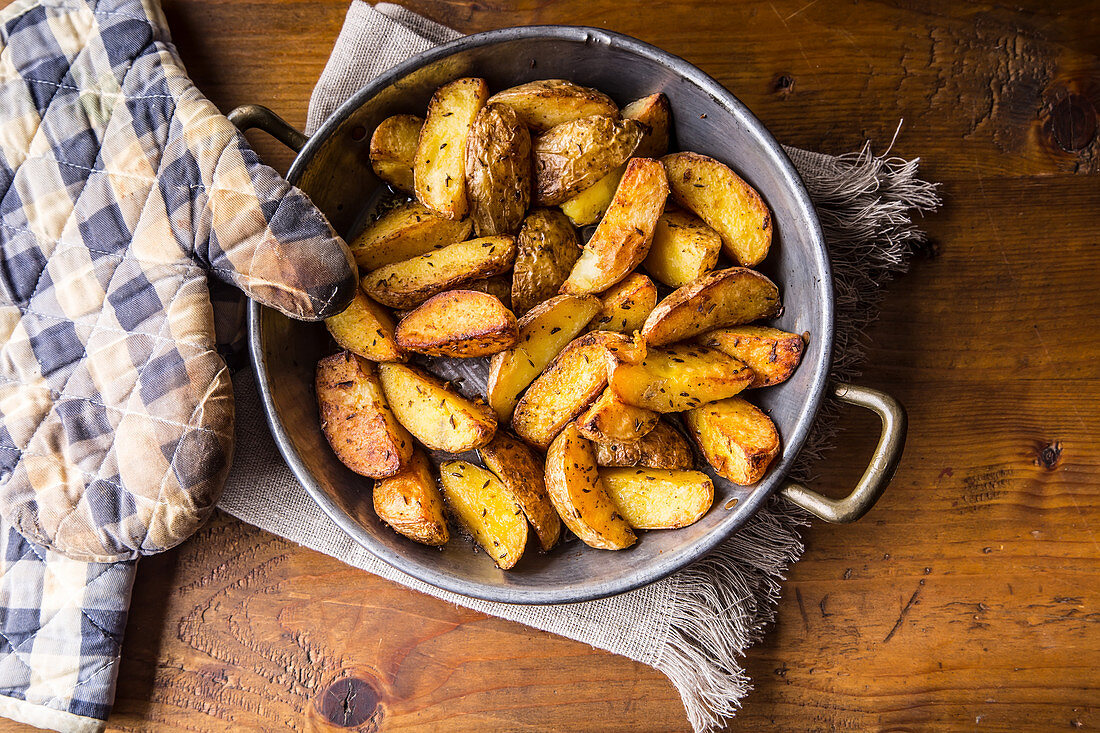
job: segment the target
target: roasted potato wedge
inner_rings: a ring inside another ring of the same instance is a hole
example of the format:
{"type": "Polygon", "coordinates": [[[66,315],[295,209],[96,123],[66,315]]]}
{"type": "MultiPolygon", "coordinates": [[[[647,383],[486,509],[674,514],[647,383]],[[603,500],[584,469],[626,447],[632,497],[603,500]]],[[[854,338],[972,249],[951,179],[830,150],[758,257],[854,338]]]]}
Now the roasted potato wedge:
{"type": "Polygon", "coordinates": [[[324,320],[326,327],[333,338],[341,347],[369,360],[378,362],[395,361],[406,361],[407,357],[395,338],[393,318],[386,309],[358,290],[351,304],[342,313],[324,320]]]}
{"type": "Polygon", "coordinates": [[[622,109],[623,118],[635,119],[647,126],[647,131],[634,153],[637,157],[655,158],[665,155],[668,151],[672,121],[671,107],[667,98],[663,93],[657,93],[634,101],[622,109]]]}
{"type": "Polygon", "coordinates": [[[401,364],[390,363],[380,365],[379,372],[383,389],[396,419],[427,448],[452,453],[459,453],[486,445],[495,434],[497,422],[492,410],[487,405],[466,398],[435,377],[418,368],[401,364]]]}
{"type": "Polygon", "coordinates": [[[722,249],[721,237],[697,217],[677,209],[666,209],[657,223],[649,252],[644,261],[644,268],[656,279],[674,289],[691,283],[715,267],[722,249]]]}
{"type": "Polygon", "coordinates": [[[514,312],[522,316],[540,303],[556,295],[581,253],[581,248],[574,228],[563,214],[555,210],[542,208],[532,210],[524,220],[517,238],[517,253],[513,269],[511,293],[511,302],[514,312]]]}
{"type": "Polygon", "coordinates": [[[484,278],[472,281],[462,286],[466,289],[487,293],[494,296],[503,303],[511,303],[511,278],[509,274],[505,273],[486,278],[484,278]]]}
{"type": "Polygon", "coordinates": [[[594,115],[605,115],[616,119],[619,114],[617,106],[608,96],[597,90],[581,86],[569,81],[560,79],[545,79],[531,82],[504,90],[494,95],[488,100],[490,104],[502,104],[510,107],[527,126],[538,133],[573,120],[594,115]]]}
{"type": "Polygon", "coordinates": [[[577,417],[576,424],[581,435],[593,441],[637,441],[655,427],[659,418],[659,413],[623,402],[611,389],[607,388],[596,400],[577,417]]]}
{"type": "Polygon", "coordinates": [[[493,236],[455,243],[412,259],[399,262],[373,270],[361,280],[361,285],[368,295],[377,301],[392,308],[405,309],[414,308],[434,295],[474,280],[502,273],[511,267],[516,253],[515,238],[508,236],[493,236]]]}
{"type": "Polygon", "coordinates": [[[725,251],[741,266],[752,267],[763,261],[769,251],[772,235],[772,225],[770,211],[757,192],[728,167],[715,159],[695,153],[682,152],[665,156],[662,160],[668,175],[671,196],[675,201],[700,217],[721,236],[725,251]]]}
{"type": "Polygon", "coordinates": [[[773,282],[758,272],[745,268],[734,267],[708,273],[690,284],[679,288],[660,302],[647,317],[641,332],[649,344],[657,346],[689,339],[701,333],[724,327],[743,324],[776,315],[780,309],[779,291],[773,282]]]}
{"type": "Polygon", "coordinates": [[[614,169],[592,185],[571,197],[560,205],[561,210],[575,226],[581,227],[595,224],[604,216],[613,198],[626,169],[625,164],[614,169]]]}
{"type": "Polygon", "coordinates": [[[699,520],[713,504],[714,488],[712,479],[704,473],[697,471],[633,468],[600,468],[599,474],[609,495],[621,514],[633,529],[672,529],[685,527],[699,520]]]}
{"type": "Polygon", "coordinates": [[[640,141],[645,127],[635,120],[618,120],[605,115],[595,115],[566,122],[551,129],[536,138],[533,143],[534,159],[534,200],[539,205],[548,206],[561,204],[578,192],[591,186],[614,169],[626,162],[640,141]]]}
{"type": "Polygon", "coordinates": [[[604,441],[596,443],[597,462],[600,466],[621,467],[641,467],[679,470],[692,468],[694,464],[694,455],[688,443],[679,432],[662,419],[653,429],[637,441],[604,441]]]}
{"type": "Polygon", "coordinates": [[[395,331],[396,342],[401,348],[429,355],[464,358],[484,356],[498,353],[514,346],[517,334],[516,317],[495,297],[486,293],[467,290],[453,290],[441,293],[427,300],[402,319],[395,331]]]}
{"type": "Polygon", "coordinates": [[[573,294],[593,294],[602,292],[621,280],[643,261],[648,253],[657,222],[664,209],[669,189],[664,170],[660,163],[651,159],[635,158],[630,161],[610,206],[561,288],[562,292],[573,294]]]}
{"type": "Polygon", "coordinates": [[[663,348],[649,348],[645,360],[636,364],[623,363],[616,366],[610,378],[610,389],[624,402],[658,412],[679,412],[736,395],[747,387],[754,378],[752,370],[741,361],[719,350],[696,345],[676,345],[663,348]]]}
{"type": "Polygon", "coordinates": [[[774,423],[764,412],[742,398],[735,397],[688,411],[684,415],[685,424],[704,456],[718,474],[738,485],[750,485],[760,480],[770,464],[779,455],[780,439],[774,423]]]}
{"type": "Polygon", "coordinates": [[[469,208],[466,187],[466,149],[468,134],[476,117],[488,99],[488,86],[482,78],[462,78],[438,88],[430,101],[425,122],[421,130],[414,160],[414,189],[417,200],[444,218],[458,220],[465,217],[469,208]]]}
{"type": "Polygon", "coordinates": [[[474,121],[467,138],[466,149],[466,189],[471,218],[478,236],[516,233],[530,204],[532,181],[531,137],[527,128],[508,106],[490,104],[481,109],[474,121]]]}
{"type": "Polygon", "coordinates": [[[450,537],[443,511],[443,502],[430,463],[422,451],[415,449],[408,463],[396,474],[376,481],[373,490],[373,501],[375,510],[379,518],[401,535],[426,545],[439,546],[446,544],[450,537]]]}
{"type": "Polygon", "coordinates": [[[594,548],[614,550],[627,548],[636,542],[636,536],[609,496],[599,475],[592,443],[578,433],[576,426],[568,424],[554,440],[547,453],[545,482],[550,499],[561,518],[573,533],[586,544],[594,548]]]}
{"type": "Polygon", "coordinates": [[[512,494],[536,532],[543,551],[548,551],[557,543],[561,532],[561,522],[549,499],[544,482],[544,464],[541,458],[536,456],[527,445],[505,433],[499,431],[491,442],[478,450],[478,454],[487,468],[495,474],[512,494]]]}
{"type": "Polygon", "coordinates": [[[760,326],[742,326],[709,332],[698,338],[697,343],[718,349],[739,359],[749,365],[756,377],[748,387],[755,388],[769,386],[786,381],[794,372],[801,360],[805,345],[802,336],[773,328],[760,326]]]}
{"type": "Polygon", "coordinates": [[[472,226],[470,220],[452,221],[438,216],[418,202],[410,202],[394,208],[381,216],[351,242],[350,247],[359,267],[369,271],[412,258],[466,239],[470,234],[472,226]]]}
{"type": "Polygon", "coordinates": [[[590,329],[616,331],[629,334],[641,329],[648,315],[657,303],[657,290],[651,280],[641,273],[632,273],[602,294],[600,312],[591,322],[590,329]]]}
{"type": "Polygon", "coordinates": [[[414,115],[400,114],[385,119],[376,127],[370,141],[369,153],[372,169],[379,178],[406,193],[412,194],[414,190],[413,166],[420,132],[425,120],[414,115]]]}
{"type": "Polygon", "coordinates": [[[439,468],[443,495],[459,520],[469,531],[475,540],[502,570],[511,569],[521,558],[526,546],[528,531],[527,522],[520,507],[503,483],[489,471],[465,461],[446,461],[439,468]]]}
{"type": "Polygon", "coordinates": [[[346,350],[321,359],[316,368],[316,390],[322,430],[338,459],[353,472],[372,478],[382,478],[396,474],[412,455],[414,441],[391,409],[374,364],[346,350]]]}

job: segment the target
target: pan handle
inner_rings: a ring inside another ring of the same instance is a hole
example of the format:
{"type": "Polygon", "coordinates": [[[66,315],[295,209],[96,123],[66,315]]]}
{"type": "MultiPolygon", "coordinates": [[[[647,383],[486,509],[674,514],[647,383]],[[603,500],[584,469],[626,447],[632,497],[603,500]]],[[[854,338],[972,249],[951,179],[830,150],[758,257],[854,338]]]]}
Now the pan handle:
{"type": "Polygon", "coordinates": [[[237,107],[227,115],[228,119],[239,129],[243,132],[249,129],[256,128],[261,129],[297,153],[301,151],[309,138],[299,131],[270,109],[261,105],[250,104],[237,107]]]}
{"type": "Polygon", "coordinates": [[[902,455],[907,431],[907,415],[903,406],[894,398],[878,390],[849,384],[837,384],[833,393],[839,400],[874,411],[882,420],[882,432],[870,463],[854,489],[847,497],[836,500],[824,496],[798,483],[788,482],[781,487],[780,495],[824,521],[835,523],[848,523],[858,520],[872,508],[884,491],[894,474],[902,455]]]}

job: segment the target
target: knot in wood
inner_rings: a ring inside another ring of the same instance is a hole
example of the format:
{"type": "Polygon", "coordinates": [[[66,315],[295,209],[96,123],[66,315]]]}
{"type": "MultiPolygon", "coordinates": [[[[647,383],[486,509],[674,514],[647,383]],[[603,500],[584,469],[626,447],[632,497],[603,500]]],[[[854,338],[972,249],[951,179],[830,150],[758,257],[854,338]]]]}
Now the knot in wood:
{"type": "Polygon", "coordinates": [[[787,73],[777,74],[773,80],[772,85],[772,91],[784,95],[790,94],[793,90],[795,79],[787,73]]]}
{"type": "Polygon", "coordinates": [[[334,682],[322,692],[316,703],[317,709],[328,722],[338,727],[353,728],[363,725],[377,715],[375,729],[380,722],[382,711],[380,706],[381,698],[379,692],[371,682],[357,677],[345,677],[334,682]]]}
{"type": "Polygon", "coordinates": [[[1089,146],[1095,138],[1097,129],[1097,110],[1089,99],[1082,94],[1070,93],[1051,107],[1049,129],[1055,143],[1066,152],[1077,152],[1089,146]]]}
{"type": "Polygon", "coordinates": [[[1041,447],[1037,455],[1036,464],[1041,466],[1049,470],[1055,469],[1061,461],[1062,447],[1060,441],[1053,441],[1041,447]]]}

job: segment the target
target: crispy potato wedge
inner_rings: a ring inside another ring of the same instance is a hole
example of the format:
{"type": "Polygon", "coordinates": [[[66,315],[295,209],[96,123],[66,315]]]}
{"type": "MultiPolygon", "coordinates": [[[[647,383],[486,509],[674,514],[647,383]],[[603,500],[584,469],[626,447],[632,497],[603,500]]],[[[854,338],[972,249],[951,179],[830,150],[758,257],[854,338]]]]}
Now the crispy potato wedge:
{"type": "Polygon", "coordinates": [[[662,419],[651,431],[637,441],[603,441],[596,444],[597,463],[601,466],[644,467],[658,469],[671,469],[676,470],[689,469],[694,466],[694,455],[687,441],[679,432],[662,419]]]}
{"type": "Polygon", "coordinates": [[[659,412],[679,412],[736,395],[747,387],[754,378],[752,370],[741,361],[719,350],[696,345],[676,345],[663,348],[650,348],[642,363],[617,365],[610,379],[610,388],[623,402],[659,412]]]}
{"type": "Polygon", "coordinates": [[[502,273],[511,267],[516,253],[515,237],[507,236],[494,236],[459,242],[411,259],[384,266],[372,271],[361,280],[361,286],[372,299],[393,308],[412,309],[437,294],[474,280],[502,273]]]}
{"type": "Polygon", "coordinates": [[[713,504],[714,488],[712,479],[704,473],[697,471],[633,468],[600,468],[599,474],[609,495],[621,514],[633,529],[672,529],[685,527],[699,520],[713,504]]]}
{"type": "Polygon", "coordinates": [[[506,273],[472,281],[464,285],[465,289],[478,291],[487,293],[494,296],[503,303],[511,303],[511,277],[506,273]]]}
{"type": "Polygon", "coordinates": [[[333,338],[341,347],[369,360],[378,362],[395,361],[406,361],[407,357],[395,338],[393,318],[385,308],[368,297],[361,290],[357,290],[352,302],[344,311],[325,320],[326,327],[333,338]]]}
{"type": "Polygon", "coordinates": [[[373,501],[375,510],[380,519],[401,535],[425,545],[440,546],[448,543],[450,535],[443,511],[442,499],[429,462],[422,451],[415,449],[408,463],[396,474],[375,482],[373,490],[373,501]]]}
{"type": "Polygon", "coordinates": [[[316,367],[316,390],[322,430],[338,459],[351,470],[363,476],[381,478],[393,475],[410,459],[413,449],[413,439],[396,417],[387,399],[374,364],[347,350],[321,359],[316,367]]]}
{"type": "Polygon", "coordinates": [[[721,237],[697,217],[679,209],[666,209],[657,223],[649,252],[644,261],[644,267],[657,280],[673,288],[677,288],[691,283],[715,267],[722,249],[721,237]]]}
{"type": "Polygon", "coordinates": [[[502,570],[512,569],[521,557],[527,545],[528,525],[521,508],[501,481],[489,471],[465,461],[446,461],[439,468],[443,495],[459,520],[469,531],[475,540],[502,570]]]}
{"type": "Polygon", "coordinates": [[[576,422],[580,434],[593,441],[636,441],[652,430],[656,425],[660,415],[656,412],[625,403],[611,390],[607,387],[596,400],[577,417],[576,422]]]}
{"type": "Polygon", "coordinates": [[[578,433],[576,426],[568,424],[554,440],[547,453],[545,482],[550,499],[561,518],[573,533],[586,544],[594,548],[614,550],[627,548],[636,542],[636,536],[609,496],[597,470],[595,453],[592,443],[578,433]]]}
{"type": "Polygon", "coordinates": [[[582,332],[601,306],[596,298],[563,295],[555,297],[538,305],[519,320],[516,348],[494,356],[490,362],[486,396],[501,422],[509,420],[521,394],[570,341],[582,332]]]}
{"type": "Polygon", "coordinates": [[[413,194],[414,190],[413,166],[420,132],[425,120],[415,115],[399,114],[385,119],[376,127],[370,141],[369,153],[372,169],[379,178],[405,193],[413,194]]]}
{"type": "Polygon", "coordinates": [[[610,206],[561,289],[566,294],[593,294],[602,292],[621,280],[643,261],[648,253],[657,222],[664,209],[669,189],[663,167],[653,159],[635,158],[630,161],[610,206]]]}
{"type": "Polygon", "coordinates": [[[495,297],[486,293],[467,290],[453,290],[441,293],[427,300],[402,319],[395,331],[396,342],[401,348],[429,355],[464,358],[484,356],[498,353],[514,346],[517,334],[516,317],[495,297]]]}
{"type": "Polygon", "coordinates": [[[625,164],[614,169],[596,182],[565,201],[560,206],[561,210],[575,226],[580,227],[591,225],[599,221],[605,214],[613,199],[617,189],[626,169],[625,164]]]}
{"type": "Polygon", "coordinates": [[[764,275],[746,268],[733,267],[708,273],[695,281],[676,290],[659,303],[647,317],[641,332],[649,344],[657,346],[689,339],[701,333],[724,327],[743,324],[776,315],[780,309],[779,291],[775,284],[764,275]]]}
{"type": "Polygon", "coordinates": [[[481,447],[489,442],[495,433],[497,422],[492,410],[485,404],[468,399],[437,378],[417,368],[401,364],[389,363],[380,365],[379,372],[383,389],[395,417],[407,430],[429,449],[458,453],[481,447]]]}
{"type": "Polygon", "coordinates": [[[479,236],[516,233],[530,204],[532,185],[531,137],[527,128],[508,106],[490,104],[481,109],[474,121],[467,138],[466,149],[466,188],[470,211],[470,217],[479,236]]]}
{"type": "Polygon", "coordinates": [[[467,138],[472,124],[489,96],[486,81],[478,78],[460,78],[437,89],[429,104],[426,119],[420,133],[414,161],[414,189],[417,200],[444,218],[458,220],[466,216],[468,209],[465,166],[467,138]]]}
{"type": "Polygon", "coordinates": [[[581,253],[581,247],[574,228],[563,214],[551,209],[542,208],[532,210],[524,220],[517,238],[517,254],[513,269],[511,292],[511,301],[514,312],[522,316],[540,303],[556,295],[581,253]]]}
{"type": "Polygon", "coordinates": [[[534,200],[538,205],[547,206],[561,204],[578,192],[591,186],[614,169],[626,162],[640,141],[645,127],[635,120],[618,120],[605,115],[595,115],[566,122],[551,129],[536,138],[533,143],[534,159],[534,200]]]}
{"type": "Polygon", "coordinates": [[[642,273],[632,273],[602,294],[600,313],[591,321],[590,330],[609,330],[628,334],[641,329],[648,315],[657,303],[657,290],[651,280],[642,273]]]}
{"type": "Polygon", "coordinates": [[[487,468],[495,474],[512,494],[535,531],[543,551],[549,551],[558,541],[561,531],[561,522],[549,499],[544,482],[544,464],[541,458],[536,456],[527,445],[505,433],[499,431],[491,442],[478,450],[478,454],[487,468]]]}
{"type": "Polygon", "coordinates": [[[667,98],[662,92],[633,101],[621,110],[624,118],[634,119],[645,124],[648,129],[634,154],[639,157],[656,158],[665,155],[668,151],[672,121],[671,107],[667,98]]]}
{"type": "Polygon", "coordinates": [[[608,96],[597,90],[581,86],[569,81],[560,79],[547,79],[527,83],[498,92],[488,100],[490,104],[501,104],[510,107],[527,126],[538,133],[573,120],[594,115],[604,115],[617,118],[619,114],[617,106],[608,96]]]}
{"type": "Polygon", "coordinates": [[[438,216],[418,202],[410,202],[394,208],[380,217],[351,242],[350,247],[359,267],[370,270],[413,258],[426,253],[466,239],[470,234],[472,226],[470,220],[452,221],[438,216]]]}
{"type": "Polygon", "coordinates": [[[794,372],[800,363],[805,346],[802,336],[773,328],[760,326],[739,326],[710,332],[699,337],[697,343],[718,349],[739,359],[749,365],[755,376],[750,388],[770,386],[786,381],[794,372]]]}
{"type": "Polygon", "coordinates": [[[728,167],[715,159],[695,153],[682,152],[665,156],[662,160],[668,175],[671,196],[675,201],[700,217],[721,236],[725,251],[741,266],[752,267],[763,261],[769,251],[772,235],[772,225],[770,211],[757,192],[728,167]]]}
{"type": "Polygon", "coordinates": [[[685,425],[707,460],[718,474],[738,485],[750,485],[760,480],[770,464],[779,454],[780,440],[774,423],[764,412],[742,398],[735,397],[685,412],[685,425]]]}

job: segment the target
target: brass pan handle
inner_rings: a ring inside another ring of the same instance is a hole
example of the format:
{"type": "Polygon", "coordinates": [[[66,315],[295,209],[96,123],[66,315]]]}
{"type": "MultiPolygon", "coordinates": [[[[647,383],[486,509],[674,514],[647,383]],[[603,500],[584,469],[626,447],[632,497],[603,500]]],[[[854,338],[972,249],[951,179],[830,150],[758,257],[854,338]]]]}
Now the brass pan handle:
{"type": "Polygon", "coordinates": [[[884,491],[894,474],[902,455],[907,431],[907,416],[904,407],[894,398],[878,390],[849,384],[837,384],[834,393],[840,401],[870,409],[878,414],[882,422],[882,432],[870,463],[854,489],[847,497],[838,500],[830,499],[796,482],[787,482],[780,489],[780,495],[824,521],[835,523],[849,523],[859,519],[872,508],[884,491]]]}
{"type": "Polygon", "coordinates": [[[231,111],[227,116],[234,125],[243,132],[249,129],[256,128],[261,129],[297,153],[301,151],[309,138],[288,123],[272,110],[262,105],[251,104],[240,106],[231,111]]]}

